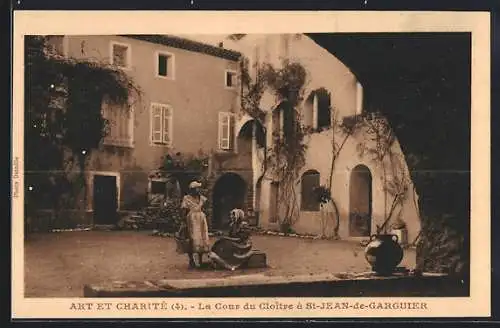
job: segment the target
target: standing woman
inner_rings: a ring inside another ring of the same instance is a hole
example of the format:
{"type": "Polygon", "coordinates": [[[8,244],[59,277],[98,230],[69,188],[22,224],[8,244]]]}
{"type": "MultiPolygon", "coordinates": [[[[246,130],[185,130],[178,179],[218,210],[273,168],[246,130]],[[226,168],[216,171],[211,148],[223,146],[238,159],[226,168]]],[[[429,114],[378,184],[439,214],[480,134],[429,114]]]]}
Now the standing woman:
{"type": "Polygon", "coordinates": [[[181,204],[181,208],[186,219],[187,232],[190,240],[190,249],[188,250],[189,262],[190,267],[198,267],[202,264],[203,258],[203,254],[207,254],[210,250],[208,231],[208,227],[205,215],[203,211],[203,208],[207,200],[205,196],[201,195],[200,191],[201,183],[196,181],[192,181],[189,186],[188,194],[184,196],[181,204]]]}

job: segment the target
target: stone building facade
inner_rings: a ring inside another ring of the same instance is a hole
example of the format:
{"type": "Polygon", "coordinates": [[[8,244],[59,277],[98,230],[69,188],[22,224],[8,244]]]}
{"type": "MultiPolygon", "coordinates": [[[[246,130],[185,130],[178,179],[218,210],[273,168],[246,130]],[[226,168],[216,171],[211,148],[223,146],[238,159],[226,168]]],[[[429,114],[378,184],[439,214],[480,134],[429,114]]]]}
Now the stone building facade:
{"type": "MultiPolygon", "coordinates": [[[[300,211],[292,227],[296,232],[332,236],[335,224],[324,224],[318,205],[311,193],[317,186],[329,186],[330,174],[332,178],[331,194],[339,211],[339,236],[344,239],[365,238],[377,232],[377,227],[385,224],[388,228],[398,218],[405,223],[408,231],[408,241],[412,241],[418,236],[420,225],[417,197],[410,179],[407,165],[396,138],[392,140],[389,149],[390,156],[383,156],[382,160],[374,160],[368,151],[362,152],[362,148],[372,149],[377,147],[367,127],[360,128],[346,138],[344,133],[336,124],[356,119],[364,114],[363,88],[349,68],[304,34],[272,34],[268,35],[247,35],[238,40],[226,40],[223,46],[241,52],[251,64],[268,63],[278,68],[284,59],[302,64],[308,75],[304,99],[299,109],[302,124],[311,128],[312,132],[305,136],[307,147],[304,166],[296,186],[296,202],[300,211]],[[343,144],[342,149],[337,155],[332,172],[332,158],[335,153],[331,142],[336,141],[338,147],[343,144]],[[394,191],[398,184],[402,200],[393,207],[394,191]],[[386,220],[392,211],[391,219],[386,220]]],[[[264,148],[253,139],[252,148],[254,206],[259,218],[260,225],[266,228],[278,229],[283,205],[279,199],[279,183],[268,173],[263,171],[264,150],[272,147],[273,138],[268,131],[264,148]]],[[[268,91],[261,99],[261,109],[265,111],[264,131],[283,130],[283,113],[279,112],[280,102],[268,91]]],[[[242,115],[237,124],[237,131],[253,120],[247,115],[242,115]]]]}
{"type": "MultiPolygon", "coordinates": [[[[215,228],[222,227],[228,210],[240,206],[263,228],[278,229],[283,206],[279,200],[279,182],[264,169],[265,152],[274,143],[271,131],[283,129],[283,117],[278,100],[269,92],[264,93],[260,106],[266,114],[261,124],[241,109],[240,59],[247,58],[251,67],[266,63],[278,67],[284,59],[300,63],[307,71],[304,101],[300,105],[301,122],[312,131],[305,136],[307,147],[304,166],[296,186],[296,205],[300,209],[292,229],[299,233],[332,235],[333,225],[322,222],[319,205],[311,195],[317,186],[328,186],[332,175],[331,193],[339,212],[339,236],[344,239],[366,238],[382,225],[391,211],[393,197],[387,186],[409,175],[398,141],[391,142],[390,151],[395,157],[387,156],[380,162],[359,151],[361,146],[374,146],[366,130],[360,129],[347,138],[335,123],[352,120],[363,115],[363,88],[349,68],[304,34],[271,34],[266,35],[247,35],[237,40],[225,39],[222,44],[212,45],[174,36],[63,36],[52,39],[66,57],[103,61],[119,66],[132,76],[144,93],[135,105],[132,115],[117,111],[106,112],[116,124],[100,150],[94,153],[89,161],[87,202],[84,206],[92,223],[100,223],[95,207],[110,201],[105,195],[114,195],[113,207],[116,211],[133,210],[142,204],[149,189],[147,176],[161,165],[165,155],[179,153],[208,154],[209,160],[207,187],[210,204],[210,225],[215,228]],[[332,167],[333,141],[344,144],[332,167]]],[[[410,242],[419,234],[420,226],[416,195],[409,179],[402,202],[391,212],[405,222],[410,242]]]]}

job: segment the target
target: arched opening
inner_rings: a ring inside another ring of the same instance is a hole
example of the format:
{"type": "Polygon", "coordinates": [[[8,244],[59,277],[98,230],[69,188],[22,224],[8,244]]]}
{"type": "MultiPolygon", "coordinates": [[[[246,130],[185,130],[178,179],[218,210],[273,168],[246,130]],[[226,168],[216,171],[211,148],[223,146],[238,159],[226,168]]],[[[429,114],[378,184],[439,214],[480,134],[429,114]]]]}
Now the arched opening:
{"type": "Polygon", "coordinates": [[[350,207],[349,232],[351,237],[365,237],[370,236],[371,232],[372,210],[372,176],[370,170],[364,165],[358,165],[352,170],[350,180],[350,207]]]}
{"type": "Polygon", "coordinates": [[[266,137],[265,130],[263,126],[259,121],[255,119],[251,119],[244,123],[240,129],[238,135],[238,146],[241,141],[252,141],[253,131],[255,128],[255,136],[257,147],[261,148],[265,147],[266,137]]]}
{"type": "Polygon", "coordinates": [[[212,227],[214,228],[223,230],[228,228],[229,217],[229,213],[232,209],[237,208],[244,209],[246,193],[247,191],[247,185],[244,179],[239,175],[235,173],[225,173],[217,180],[213,188],[212,201],[213,208],[212,227]]]}
{"type": "Polygon", "coordinates": [[[311,128],[320,130],[327,129],[331,127],[331,96],[330,92],[326,89],[322,87],[312,91],[306,99],[304,103],[303,113],[302,114],[304,125],[311,128]]]}
{"type": "Polygon", "coordinates": [[[320,204],[316,195],[316,190],[320,185],[320,173],[315,170],[308,170],[302,174],[301,181],[301,211],[319,211],[320,207],[320,204]]]}
{"type": "Polygon", "coordinates": [[[237,143],[238,161],[241,163],[245,163],[245,166],[251,168],[252,154],[252,144],[253,124],[253,120],[250,120],[243,125],[238,133],[236,141],[237,143]]]}
{"type": "Polygon", "coordinates": [[[315,123],[315,119],[317,111],[317,99],[315,95],[314,91],[305,99],[302,114],[302,118],[304,126],[311,128],[315,128],[316,124],[315,123]]]}
{"type": "Polygon", "coordinates": [[[296,126],[296,116],[295,109],[288,101],[284,101],[279,104],[279,106],[274,110],[279,113],[279,119],[280,123],[279,125],[282,137],[286,140],[294,135],[296,126]]]}
{"type": "Polygon", "coordinates": [[[317,100],[317,125],[318,129],[327,129],[331,127],[331,99],[330,92],[324,88],[320,88],[315,92],[317,100]]]}

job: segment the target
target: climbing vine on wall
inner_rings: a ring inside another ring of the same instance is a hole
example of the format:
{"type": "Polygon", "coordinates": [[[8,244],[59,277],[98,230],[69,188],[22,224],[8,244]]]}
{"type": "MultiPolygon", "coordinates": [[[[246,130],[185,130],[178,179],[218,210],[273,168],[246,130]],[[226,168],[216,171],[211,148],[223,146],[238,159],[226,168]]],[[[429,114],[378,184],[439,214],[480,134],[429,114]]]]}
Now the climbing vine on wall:
{"type": "Polygon", "coordinates": [[[307,81],[307,71],[300,63],[284,60],[279,68],[266,63],[255,68],[254,79],[249,72],[248,60],[242,59],[241,70],[242,91],[241,104],[243,110],[261,123],[265,115],[260,106],[262,97],[265,92],[271,92],[275,97],[279,106],[274,109],[274,115],[283,115],[282,119],[276,120],[273,125],[283,121],[283,128],[272,132],[272,146],[265,151],[264,166],[264,172],[269,173],[273,180],[279,183],[279,194],[277,198],[281,210],[278,220],[282,229],[288,232],[298,218],[299,210],[296,190],[301,170],[305,163],[305,154],[307,146],[304,140],[305,130],[301,120],[300,113],[297,108],[303,100],[304,94],[304,88],[307,81]]]}
{"type": "Polygon", "coordinates": [[[52,51],[47,37],[37,36],[30,36],[25,39],[26,88],[25,99],[26,172],[45,172],[41,175],[26,175],[26,183],[32,193],[28,196],[36,208],[43,194],[50,194],[54,196],[53,206],[57,208],[61,193],[68,193],[67,188],[62,191],[61,186],[68,185],[59,180],[68,180],[64,173],[67,164],[75,163],[79,170],[78,189],[86,194],[85,169],[88,160],[93,152],[99,148],[103,139],[106,135],[109,122],[105,120],[102,114],[102,105],[104,100],[120,109],[130,109],[132,97],[140,98],[141,90],[125,72],[107,64],[93,61],[78,60],[57,55],[52,51]]]}
{"type": "MultiPolygon", "coordinates": [[[[404,159],[402,154],[394,151],[394,145],[396,141],[396,136],[388,121],[383,115],[378,112],[368,112],[359,117],[360,128],[363,128],[364,137],[357,147],[360,156],[365,156],[382,168],[382,172],[383,188],[386,195],[390,195],[392,199],[388,210],[386,200],[385,218],[384,222],[377,229],[377,234],[387,230],[388,224],[393,217],[397,208],[401,206],[403,202],[407,197],[411,180],[410,176],[406,172],[404,166],[404,159]]],[[[398,215],[395,220],[401,220],[398,215]]]]}
{"type": "MultiPolygon", "coordinates": [[[[190,153],[185,153],[177,152],[172,154],[168,153],[164,156],[164,160],[160,169],[165,172],[172,181],[178,182],[181,188],[181,194],[185,193],[190,182],[196,180],[202,182],[202,189],[207,187],[206,179],[208,179],[209,155],[200,149],[196,154],[190,153]]],[[[206,193],[206,190],[202,190],[206,193]]]]}

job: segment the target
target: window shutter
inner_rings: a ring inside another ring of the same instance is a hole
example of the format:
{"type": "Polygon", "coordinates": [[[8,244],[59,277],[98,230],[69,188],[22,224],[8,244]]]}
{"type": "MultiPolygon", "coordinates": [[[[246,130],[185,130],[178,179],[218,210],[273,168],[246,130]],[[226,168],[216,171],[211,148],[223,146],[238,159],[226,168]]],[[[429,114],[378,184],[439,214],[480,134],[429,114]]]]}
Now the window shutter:
{"type": "Polygon", "coordinates": [[[115,140],[119,137],[118,133],[119,131],[117,130],[118,126],[117,125],[119,117],[118,117],[116,108],[115,108],[111,106],[110,108],[111,110],[111,114],[112,118],[111,123],[111,131],[112,131],[111,135],[113,140],[115,140]]]}
{"type": "Polygon", "coordinates": [[[279,136],[281,140],[282,139],[285,137],[285,114],[283,109],[279,109],[279,125],[277,128],[279,132],[279,136]]]}
{"type": "Polygon", "coordinates": [[[106,132],[105,141],[108,137],[109,139],[109,113],[107,104],[104,100],[101,107],[101,113],[102,117],[106,122],[106,132]]]}
{"type": "Polygon", "coordinates": [[[313,97],[313,128],[316,129],[318,128],[318,119],[319,115],[318,110],[319,110],[318,105],[318,97],[316,93],[313,97]]]}
{"type": "Polygon", "coordinates": [[[230,124],[231,126],[230,114],[226,112],[220,112],[219,115],[219,148],[225,150],[229,149],[230,147],[230,124]]]}
{"type": "Polygon", "coordinates": [[[118,120],[119,136],[118,136],[120,141],[121,141],[125,140],[127,136],[128,122],[128,110],[123,108],[120,108],[120,114],[117,116],[118,120]]]}
{"type": "Polygon", "coordinates": [[[234,149],[235,143],[236,139],[235,141],[235,116],[231,114],[230,113],[229,120],[229,147],[230,149],[234,149]]]}
{"type": "Polygon", "coordinates": [[[113,64],[117,66],[123,67],[127,67],[128,57],[128,52],[129,48],[126,46],[116,44],[114,45],[113,46],[113,64]]]}
{"type": "Polygon", "coordinates": [[[161,143],[162,141],[162,108],[159,106],[153,103],[152,108],[152,141],[155,143],[161,143]]]}
{"type": "Polygon", "coordinates": [[[134,126],[135,116],[134,109],[132,108],[130,108],[130,110],[128,114],[128,131],[127,138],[128,136],[128,141],[131,145],[133,144],[134,136],[134,126]]]}
{"type": "Polygon", "coordinates": [[[166,106],[163,109],[163,142],[167,145],[171,145],[171,138],[172,130],[171,132],[172,124],[172,111],[170,107],[166,106]]]}

